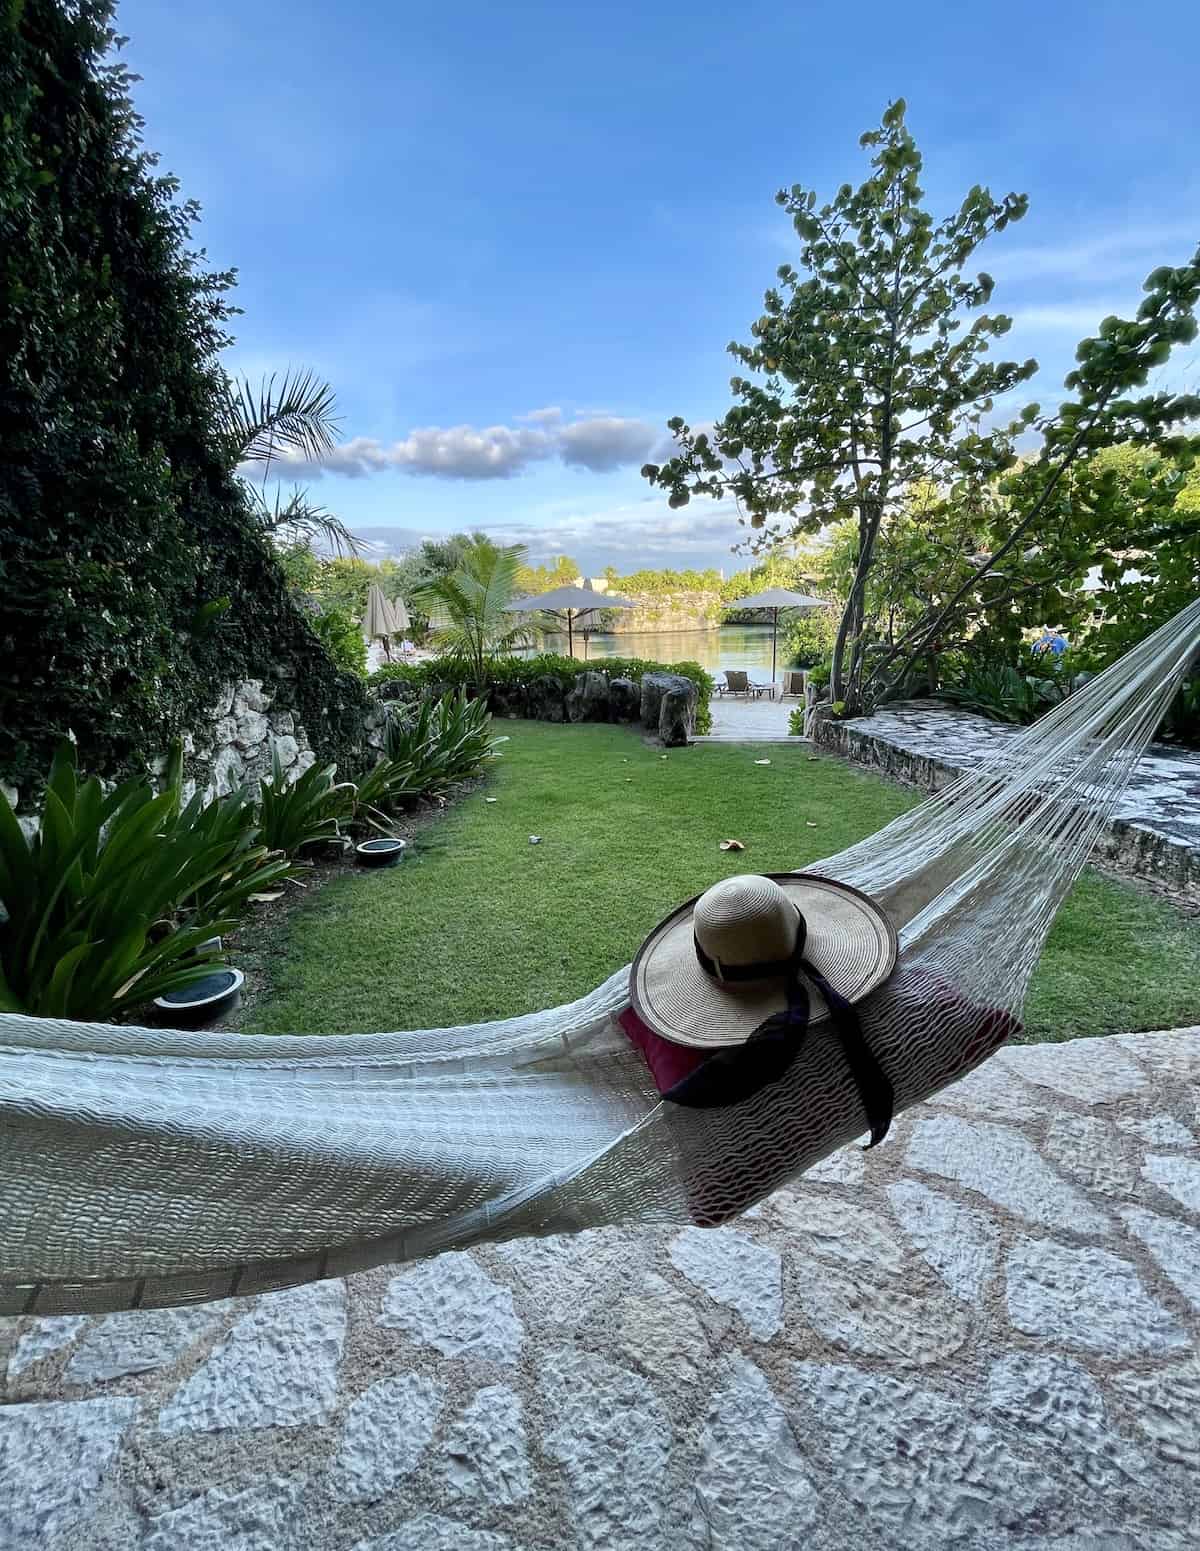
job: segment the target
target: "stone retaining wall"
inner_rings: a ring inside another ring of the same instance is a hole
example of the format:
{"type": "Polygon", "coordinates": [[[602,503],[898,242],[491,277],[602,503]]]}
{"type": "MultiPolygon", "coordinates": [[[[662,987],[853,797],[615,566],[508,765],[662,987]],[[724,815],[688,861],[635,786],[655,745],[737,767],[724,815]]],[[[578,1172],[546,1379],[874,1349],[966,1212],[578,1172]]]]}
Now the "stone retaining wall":
{"type": "MultiPolygon", "coordinates": [[[[289,781],[294,781],[317,760],[305,728],[280,700],[280,690],[265,687],[261,679],[248,679],[224,685],[208,715],[198,727],[183,735],[184,769],[183,795],[186,802],[199,790],[208,798],[245,785],[256,795],[261,781],[270,775],[275,751],[289,781]]],[[[40,820],[40,794],[2,782],[0,789],[12,808],[18,812],[18,821],[28,837],[36,833],[40,820]]],[[[386,709],[369,712],[364,729],[364,744],[378,748],[383,740],[378,729],[386,718],[386,709]]],[[[151,761],[146,772],[152,778],[161,778],[167,769],[168,755],[164,752],[151,761]]],[[[111,790],[114,782],[102,781],[105,790],[111,790]]]]}
{"type": "MultiPolygon", "coordinates": [[[[824,715],[813,719],[812,737],[823,747],[855,763],[934,793],[1017,737],[1022,730],[931,701],[916,701],[888,707],[875,715],[841,722],[824,715]]],[[[1142,877],[1173,891],[1200,895],[1200,755],[1152,745],[1136,769],[1116,813],[1097,840],[1093,855],[1121,872],[1142,877]]]]}

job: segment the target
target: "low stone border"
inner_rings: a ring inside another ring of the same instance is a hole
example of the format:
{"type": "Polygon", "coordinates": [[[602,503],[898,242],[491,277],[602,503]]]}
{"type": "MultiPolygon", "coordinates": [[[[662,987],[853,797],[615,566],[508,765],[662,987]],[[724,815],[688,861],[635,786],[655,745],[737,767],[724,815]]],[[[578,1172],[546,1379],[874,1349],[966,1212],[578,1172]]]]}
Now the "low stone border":
{"type": "MultiPolygon", "coordinates": [[[[821,717],[815,724],[814,738],[822,747],[849,760],[933,793],[997,753],[1001,745],[1024,731],[934,701],[922,700],[893,705],[871,716],[840,722],[821,717]]],[[[1200,754],[1153,744],[1136,769],[1115,815],[1096,844],[1094,856],[1120,872],[1144,878],[1173,891],[1200,896],[1200,754]]]]}

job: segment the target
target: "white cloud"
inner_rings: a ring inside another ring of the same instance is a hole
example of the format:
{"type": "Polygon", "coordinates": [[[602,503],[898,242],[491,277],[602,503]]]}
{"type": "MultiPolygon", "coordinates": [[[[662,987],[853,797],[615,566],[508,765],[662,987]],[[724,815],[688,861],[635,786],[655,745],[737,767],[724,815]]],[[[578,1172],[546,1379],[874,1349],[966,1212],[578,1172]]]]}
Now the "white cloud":
{"type": "Polygon", "coordinates": [[[595,472],[604,472],[626,465],[644,462],[659,436],[657,430],[645,421],[607,416],[581,420],[562,427],[558,437],[559,453],[564,463],[587,468],[595,472]]]}
{"type": "Polygon", "coordinates": [[[1183,225],[1135,225],[1085,241],[1006,247],[1003,242],[980,249],[976,260],[1002,283],[1042,279],[1053,276],[1094,282],[1096,278],[1142,278],[1159,263],[1184,263],[1194,250],[1196,239],[1194,227],[1183,225]]]}
{"type": "MultiPolygon", "coordinates": [[[[675,511],[657,496],[598,512],[563,516],[540,522],[515,522],[479,525],[498,543],[525,544],[531,563],[546,563],[565,553],[577,560],[585,575],[597,574],[610,564],[623,573],[645,567],[678,569],[717,566],[729,570],[744,567],[749,561],[730,552],[748,530],[739,526],[734,508],[728,503],[697,502],[675,511]]],[[[398,554],[414,546],[425,534],[412,529],[365,527],[355,530],[372,545],[373,552],[398,554]]]]}
{"type": "Polygon", "coordinates": [[[564,421],[560,409],[544,408],[519,417],[520,425],[477,428],[469,425],[418,428],[390,444],[368,437],[354,437],[314,461],[284,455],[276,460],[272,471],[282,479],[312,480],[326,473],[358,478],[392,470],[416,475],[471,481],[509,478],[522,472],[532,464],[556,458],[567,465],[601,473],[643,462],[658,438],[658,430],[643,420],[606,415],[564,421]]]}
{"type": "Polygon", "coordinates": [[[1103,319],[1113,313],[1128,317],[1134,315],[1141,296],[1129,299],[1124,303],[1104,301],[1018,306],[1011,310],[1014,326],[1071,331],[1079,334],[1094,333],[1103,319]]]}

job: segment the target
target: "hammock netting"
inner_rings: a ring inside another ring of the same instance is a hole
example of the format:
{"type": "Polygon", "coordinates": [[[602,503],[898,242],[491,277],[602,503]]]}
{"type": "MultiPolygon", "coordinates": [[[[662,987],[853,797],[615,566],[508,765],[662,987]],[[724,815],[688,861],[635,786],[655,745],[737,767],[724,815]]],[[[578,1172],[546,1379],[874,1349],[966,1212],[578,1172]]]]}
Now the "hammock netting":
{"type": "MultiPolygon", "coordinates": [[[[614,1021],[628,1005],[628,968],[579,1001],[532,1015],[458,1028],[334,1037],[252,1037],[0,1016],[0,1314],[58,1313],[172,1305],[263,1291],[492,1240],[622,1224],[720,1223],[738,1214],[867,1129],[862,1101],[834,1030],[815,1024],[785,1076],[734,1106],[697,1111],[661,1101],[643,1059],[614,1021]]],[[[891,914],[901,941],[897,971],[859,1007],[863,1032],[893,1084],[898,1112],[955,1081],[1018,1031],[1025,990],[1052,922],[1185,674],[1200,638],[1200,600],[978,767],[866,840],[809,868],[870,893],[891,914]]]]}

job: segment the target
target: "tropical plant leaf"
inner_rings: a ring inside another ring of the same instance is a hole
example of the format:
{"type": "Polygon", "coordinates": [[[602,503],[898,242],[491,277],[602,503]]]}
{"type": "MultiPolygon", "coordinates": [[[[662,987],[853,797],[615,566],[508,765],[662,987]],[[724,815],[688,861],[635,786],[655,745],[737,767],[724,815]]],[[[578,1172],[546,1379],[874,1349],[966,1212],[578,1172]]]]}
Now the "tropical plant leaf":
{"type": "Polygon", "coordinates": [[[314,461],[335,445],[339,422],[335,414],[335,397],[332,386],[310,370],[288,370],[280,377],[274,373],[262,378],[256,390],[248,378],[228,379],[224,426],[237,462],[260,462],[268,467],[280,453],[288,450],[314,461]]]}

